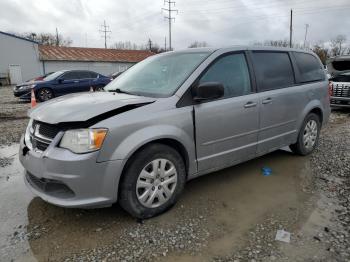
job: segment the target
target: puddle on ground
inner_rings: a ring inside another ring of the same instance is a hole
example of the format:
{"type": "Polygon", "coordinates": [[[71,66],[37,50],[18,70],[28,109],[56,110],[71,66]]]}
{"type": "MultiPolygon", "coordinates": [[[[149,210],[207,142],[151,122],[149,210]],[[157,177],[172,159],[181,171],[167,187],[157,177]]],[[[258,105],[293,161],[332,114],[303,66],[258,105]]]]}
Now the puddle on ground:
{"type": "Polygon", "coordinates": [[[28,219],[27,208],[34,196],[25,187],[23,179],[23,169],[18,159],[18,154],[19,144],[14,144],[8,147],[0,147],[0,159],[5,160],[0,170],[0,252],[0,261],[9,261],[13,260],[18,261],[35,261],[34,257],[31,253],[30,246],[23,232],[25,231],[25,227],[28,223],[28,219]]]}
{"type": "MultiPolygon", "coordinates": [[[[286,150],[279,150],[270,154],[242,164],[192,180],[186,186],[184,193],[176,206],[165,214],[153,219],[147,220],[143,226],[162,228],[166,230],[169,225],[180,223],[185,218],[198,218],[199,214],[205,218],[203,225],[209,233],[207,238],[197,241],[205,241],[207,246],[201,250],[201,256],[196,258],[186,254],[186,248],[180,253],[170,252],[165,260],[170,261],[202,261],[217,255],[228,254],[244,242],[244,235],[264,217],[277,211],[296,216],[303,211],[303,206],[309,195],[303,191],[302,184],[306,183],[311,173],[305,165],[308,161],[308,157],[299,157],[286,150]],[[262,176],[261,168],[266,166],[272,169],[271,176],[262,176]]],[[[32,195],[25,187],[22,174],[23,170],[15,154],[13,164],[0,168],[0,261],[61,260],[73,253],[108,245],[118,242],[125,231],[133,231],[138,223],[117,206],[101,209],[90,210],[68,209],[53,206],[32,195]]],[[[17,153],[18,144],[10,147],[0,148],[0,157],[7,157],[17,153]]]]}

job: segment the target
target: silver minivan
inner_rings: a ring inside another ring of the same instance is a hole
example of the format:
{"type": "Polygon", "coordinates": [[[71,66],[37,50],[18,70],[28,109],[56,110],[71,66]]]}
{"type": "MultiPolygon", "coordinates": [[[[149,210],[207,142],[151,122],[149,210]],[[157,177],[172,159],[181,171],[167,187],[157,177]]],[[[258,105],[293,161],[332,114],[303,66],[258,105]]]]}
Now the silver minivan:
{"type": "Polygon", "coordinates": [[[175,204],[183,189],[187,180],[255,158],[288,145],[293,152],[302,155],[310,154],[317,145],[321,126],[327,122],[330,112],[329,87],[321,62],[314,53],[294,49],[255,47],[233,47],[219,49],[203,48],[172,52],[155,55],[135,65],[104,88],[106,92],[95,92],[66,95],[41,104],[29,113],[30,119],[26,132],[20,143],[20,160],[25,169],[25,182],[33,192],[47,202],[64,207],[96,207],[109,206],[117,201],[130,214],[139,218],[148,218],[163,212],[175,204]]]}

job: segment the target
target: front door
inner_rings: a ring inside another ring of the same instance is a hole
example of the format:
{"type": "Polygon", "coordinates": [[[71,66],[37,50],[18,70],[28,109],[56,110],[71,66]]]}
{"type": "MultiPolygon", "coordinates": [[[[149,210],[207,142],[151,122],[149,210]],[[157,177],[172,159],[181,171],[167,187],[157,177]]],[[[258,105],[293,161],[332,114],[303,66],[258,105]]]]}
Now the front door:
{"type": "Polygon", "coordinates": [[[70,71],[65,73],[60,77],[60,79],[58,83],[57,82],[56,92],[57,92],[61,95],[78,92],[80,92],[84,91],[82,87],[81,76],[81,75],[80,71],[70,71]]]}
{"type": "Polygon", "coordinates": [[[215,168],[219,168],[231,165],[254,157],[256,153],[259,120],[258,107],[258,94],[252,92],[250,77],[245,55],[244,53],[233,53],[218,58],[206,71],[203,76],[199,79],[198,84],[206,82],[221,82],[224,86],[224,97],[213,101],[203,102],[194,106],[195,116],[195,121],[196,143],[198,166],[199,171],[215,168]]]}

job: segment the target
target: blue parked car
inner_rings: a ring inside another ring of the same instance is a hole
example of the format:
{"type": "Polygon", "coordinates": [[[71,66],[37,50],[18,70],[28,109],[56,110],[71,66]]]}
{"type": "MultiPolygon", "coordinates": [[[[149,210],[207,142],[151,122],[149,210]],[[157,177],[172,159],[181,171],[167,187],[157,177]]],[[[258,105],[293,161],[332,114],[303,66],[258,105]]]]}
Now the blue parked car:
{"type": "Polygon", "coordinates": [[[71,93],[82,92],[89,91],[91,87],[96,91],[103,90],[104,86],[108,84],[111,80],[111,78],[105,76],[92,71],[80,70],[62,70],[51,74],[46,77],[41,81],[27,82],[23,84],[19,85],[14,88],[14,95],[19,98],[25,100],[30,100],[31,94],[31,88],[33,88],[37,99],[41,102],[49,100],[55,97],[71,93]]]}

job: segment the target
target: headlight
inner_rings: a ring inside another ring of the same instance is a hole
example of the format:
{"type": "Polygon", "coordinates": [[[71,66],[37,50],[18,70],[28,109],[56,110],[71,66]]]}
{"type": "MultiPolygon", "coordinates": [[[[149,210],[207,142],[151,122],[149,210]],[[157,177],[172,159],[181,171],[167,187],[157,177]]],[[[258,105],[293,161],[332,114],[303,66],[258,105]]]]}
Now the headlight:
{"type": "Polygon", "coordinates": [[[102,146],[104,140],[107,133],[107,129],[99,128],[97,129],[80,129],[70,130],[66,131],[61,141],[59,146],[63,148],[69,149],[71,151],[75,153],[85,153],[94,151],[99,150],[102,146]]]}
{"type": "Polygon", "coordinates": [[[24,86],[20,86],[19,89],[19,90],[23,90],[30,89],[35,87],[35,85],[22,85],[24,86]]]}

